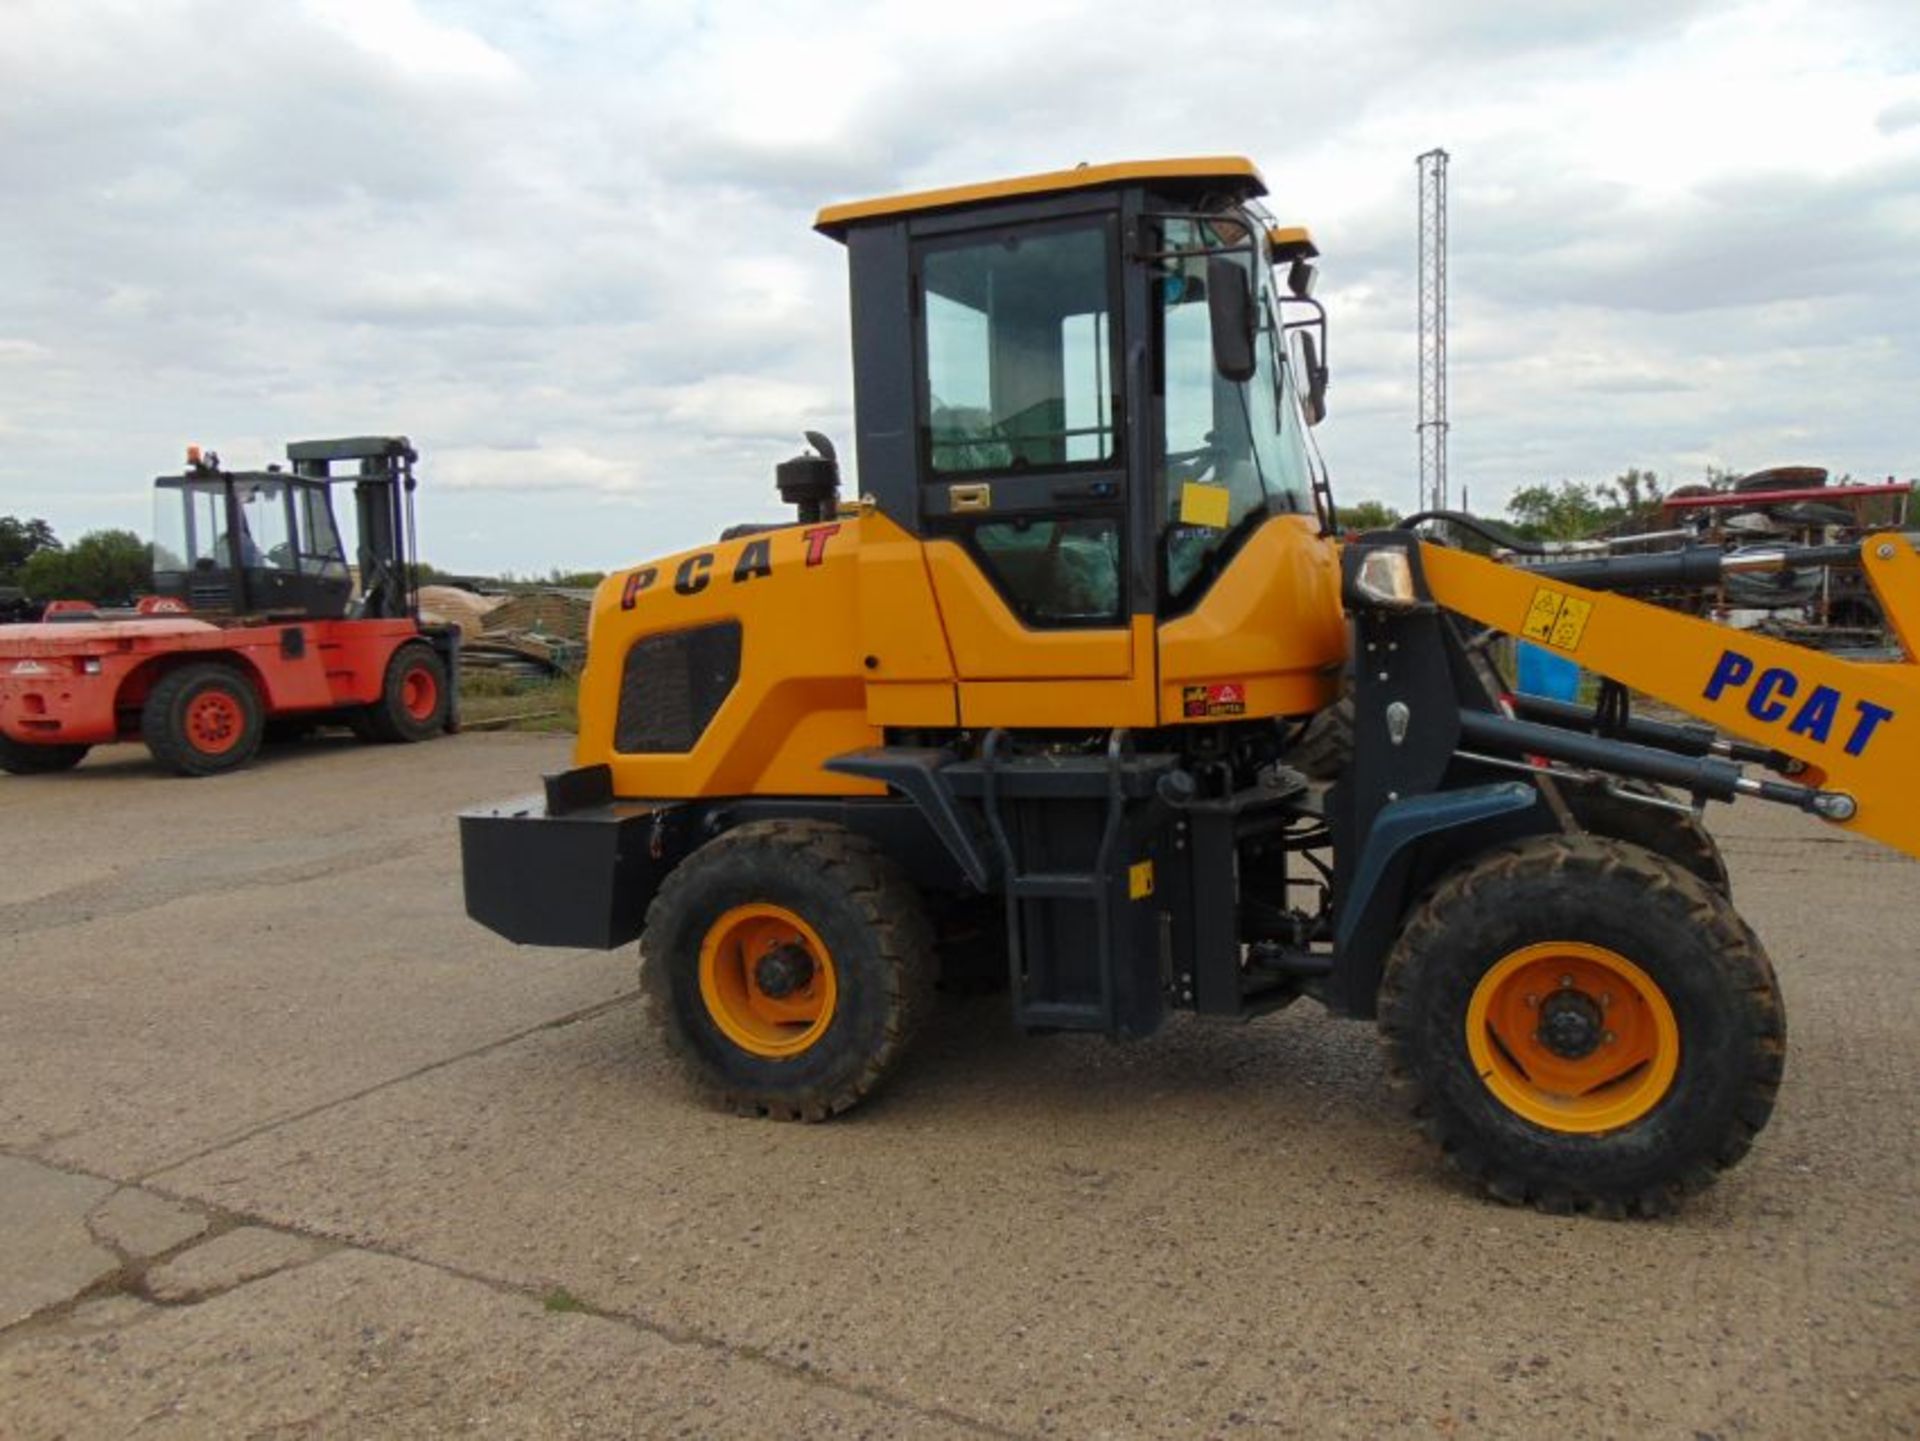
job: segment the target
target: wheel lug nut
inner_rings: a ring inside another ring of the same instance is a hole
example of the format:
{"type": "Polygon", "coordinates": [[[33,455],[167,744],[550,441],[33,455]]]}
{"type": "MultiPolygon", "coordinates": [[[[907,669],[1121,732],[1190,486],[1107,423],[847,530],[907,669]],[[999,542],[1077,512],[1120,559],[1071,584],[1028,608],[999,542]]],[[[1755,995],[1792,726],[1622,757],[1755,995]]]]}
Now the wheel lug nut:
{"type": "Polygon", "coordinates": [[[1613,1005],[1613,998],[1611,993],[1603,993],[1600,998],[1600,1003],[1604,1009],[1613,1005]]]}
{"type": "Polygon", "coordinates": [[[1539,999],[1537,995],[1528,993],[1525,997],[1525,1003],[1528,1008],[1537,1008],[1539,1003],[1539,999]]]}
{"type": "Polygon", "coordinates": [[[1560,987],[1564,989],[1571,989],[1573,985],[1573,978],[1569,975],[1562,975],[1559,981],[1560,987]]]}
{"type": "Polygon", "coordinates": [[[1611,1045],[1616,1043],[1617,1039],[1616,1035],[1611,1031],[1606,1031],[1603,1037],[1605,1043],[1611,1045]]]}

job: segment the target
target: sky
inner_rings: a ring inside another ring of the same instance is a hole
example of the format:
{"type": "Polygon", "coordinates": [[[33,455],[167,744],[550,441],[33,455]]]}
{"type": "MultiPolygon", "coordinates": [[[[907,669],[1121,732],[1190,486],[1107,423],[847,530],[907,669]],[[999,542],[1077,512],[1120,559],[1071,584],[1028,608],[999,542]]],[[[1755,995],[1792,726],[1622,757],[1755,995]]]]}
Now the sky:
{"type": "Polygon", "coordinates": [[[701,542],[738,520],[779,518],[771,471],[811,427],[853,445],[844,251],[810,229],[822,203],[1120,159],[1245,153],[1263,168],[1276,218],[1314,230],[1332,322],[1330,416],[1317,432],[1340,498],[1413,507],[1417,485],[1416,153],[1450,151],[1450,476],[1478,512],[1497,514],[1515,487],[1549,479],[1601,480],[1634,465],[1684,483],[1706,470],[1812,462],[1865,479],[1920,471],[1920,4],[1369,0],[1317,5],[973,0],[965,7],[873,3],[618,3],[614,0],[0,0],[0,513],[44,516],[65,539],[104,526],[150,531],[149,483],[196,441],[249,468],[279,458],[288,439],[404,432],[420,446],[422,556],[457,572],[613,567],[701,542]]]}

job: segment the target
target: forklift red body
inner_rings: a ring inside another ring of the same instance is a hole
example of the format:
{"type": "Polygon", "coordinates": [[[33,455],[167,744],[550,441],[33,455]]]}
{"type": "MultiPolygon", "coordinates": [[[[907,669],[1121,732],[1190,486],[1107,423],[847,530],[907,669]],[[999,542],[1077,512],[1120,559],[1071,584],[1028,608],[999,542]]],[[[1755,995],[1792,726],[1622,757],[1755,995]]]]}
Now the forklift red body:
{"type": "Polygon", "coordinates": [[[181,774],[204,775],[237,768],[251,759],[269,730],[294,733],[327,722],[347,724],[368,740],[415,741],[457,726],[454,684],[458,631],[418,623],[411,507],[416,452],[403,436],[297,442],[288,446],[289,469],[229,473],[191,451],[186,472],[155,481],[154,593],[128,612],[52,606],[43,622],[0,630],[0,768],[17,774],[70,769],[95,745],[140,738],[163,765],[181,774]],[[332,485],[350,478],[354,486],[361,585],[357,599],[331,505],[332,485]],[[332,473],[343,462],[358,466],[352,477],[332,473]]]}

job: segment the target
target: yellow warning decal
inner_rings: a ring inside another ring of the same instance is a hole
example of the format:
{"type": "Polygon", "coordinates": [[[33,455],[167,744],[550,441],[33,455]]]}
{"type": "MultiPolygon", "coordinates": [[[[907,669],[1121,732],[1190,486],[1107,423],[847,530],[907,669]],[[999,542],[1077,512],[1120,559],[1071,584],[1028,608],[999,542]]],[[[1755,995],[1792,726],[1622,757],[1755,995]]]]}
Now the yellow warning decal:
{"type": "Polygon", "coordinates": [[[1130,900],[1140,900],[1152,896],[1154,887],[1154,866],[1151,859],[1130,864],[1128,872],[1128,888],[1130,900]]]}
{"type": "Polygon", "coordinates": [[[1591,613],[1592,603],[1543,586],[1536,589],[1520,632],[1524,637],[1569,652],[1578,649],[1591,613]]]}
{"type": "Polygon", "coordinates": [[[1562,605],[1557,619],[1548,638],[1549,645],[1567,651],[1577,650],[1592,610],[1592,603],[1569,596],[1562,605]]]}
{"type": "Polygon", "coordinates": [[[1179,519],[1181,524],[1221,529],[1227,526],[1230,514],[1230,491],[1224,486],[1187,482],[1181,487],[1179,519]]]}

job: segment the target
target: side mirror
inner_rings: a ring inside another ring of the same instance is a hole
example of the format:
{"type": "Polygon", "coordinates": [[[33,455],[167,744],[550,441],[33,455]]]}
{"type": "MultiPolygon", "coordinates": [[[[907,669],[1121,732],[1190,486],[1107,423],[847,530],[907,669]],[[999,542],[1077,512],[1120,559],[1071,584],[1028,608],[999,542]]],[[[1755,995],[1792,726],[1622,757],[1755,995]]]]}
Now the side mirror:
{"type": "Polygon", "coordinates": [[[1318,347],[1311,333],[1301,334],[1302,355],[1306,372],[1307,388],[1303,400],[1303,409],[1308,425],[1316,426],[1326,417],[1326,398],[1329,376],[1328,367],[1321,361],[1318,347]]]}
{"type": "Polygon", "coordinates": [[[1256,368],[1254,304],[1249,276],[1243,268],[1229,259],[1216,256],[1207,261],[1207,291],[1215,365],[1220,375],[1229,381],[1244,382],[1252,378],[1256,368]]]}

